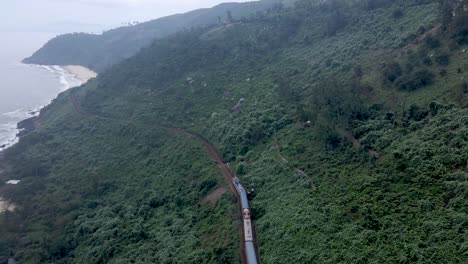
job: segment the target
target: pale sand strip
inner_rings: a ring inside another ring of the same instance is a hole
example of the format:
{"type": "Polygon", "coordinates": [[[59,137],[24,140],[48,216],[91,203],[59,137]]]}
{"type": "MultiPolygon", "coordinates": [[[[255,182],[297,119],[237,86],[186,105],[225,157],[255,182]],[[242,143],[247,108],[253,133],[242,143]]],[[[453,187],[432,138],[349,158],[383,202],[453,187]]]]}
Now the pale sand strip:
{"type": "Polygon", "coordinates": [[[66,65],[68,66],[64,66],[63,68],[72,74],[78,79],[82,82],[85,83],[89,80],[93,78],[97,77],[97,73],[85,67],[77,65],[66,65]]]}

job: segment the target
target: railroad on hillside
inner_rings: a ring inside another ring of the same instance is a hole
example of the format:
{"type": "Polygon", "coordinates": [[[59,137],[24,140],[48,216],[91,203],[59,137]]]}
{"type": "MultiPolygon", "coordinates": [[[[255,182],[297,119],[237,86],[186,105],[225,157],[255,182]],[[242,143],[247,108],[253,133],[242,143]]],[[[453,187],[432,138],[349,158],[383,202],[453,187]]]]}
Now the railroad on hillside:
{"type": "Polygon", "coordinates": [[[247,260],[247,264],[258,264],[257,256],[254,243],[254,239],[252,227],[250,209],[247,197],[247,194],[245,190],[237,177],[233,177],[232,180],[234,186],[239,195],[241,202],[244,230],[244,239],[246,255],[247,260]]]}

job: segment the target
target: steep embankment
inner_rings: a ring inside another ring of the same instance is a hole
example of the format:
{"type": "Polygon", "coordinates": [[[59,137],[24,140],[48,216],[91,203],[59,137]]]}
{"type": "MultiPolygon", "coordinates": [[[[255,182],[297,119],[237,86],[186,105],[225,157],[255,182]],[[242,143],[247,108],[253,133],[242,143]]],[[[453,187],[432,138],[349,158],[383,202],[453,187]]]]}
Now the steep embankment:
{"type": "Polygon", "coordinates": [[[17,213],[2,218],[0,246],[2,257],[14,252],[19,261],[37,263],[126,263],[130,262],[223,263],[239,262],[234,197],[225,194],[215,207],[203,202],[210,192],[225,186],[219,179],[217,167],[192,140],[160,130],[160,126],[177,127],[203,135],[219,149],[251,194],[252,216],[256,224],[262,263],[393,263],[398,262],[463,263],[466,258],[468,129],[467,96],[468,18],[459,1],[388,1],[328,1],[324,4],[303,0],[293,8],[282,8],[242,21],[185,32],[157,41],[128,60],[113,67],[85,86],[72,91],[80,100],[83,113],[95,113],[104,118],[84,118],[73,110],[68,94],[62,95],[40,114],[44,125],[6,153],[21,183],[9,196],[18,206],[17,213]]]}
{"type": "Polygon", "coordinates": [[[80,33],[67,34],[59,36],[51,40],[43,47],[36,52],[31,57],[24,59],[24,63],[47,65],[81,65],[91,69],[97,72],[101,72],[113,65],[126,59],[137,53],[141,49],[151,44],[154,40],[163,38],[184,29],[188,30],[195,27],[202,27],[215,24],[228,23],[229,19],[236,18],[249,17],[257,12],[264,11],[272,7],[278,2],[289,2],[280,0],[265,0],[245,3],[229,3],[218,5],[212,8],[201,9],[182,14],[165,17],[135,25],[118,28],[110,30],[98,35],[94,34],[80,33]],[[232,18],[227,17],[228,10],[232,18]]]}

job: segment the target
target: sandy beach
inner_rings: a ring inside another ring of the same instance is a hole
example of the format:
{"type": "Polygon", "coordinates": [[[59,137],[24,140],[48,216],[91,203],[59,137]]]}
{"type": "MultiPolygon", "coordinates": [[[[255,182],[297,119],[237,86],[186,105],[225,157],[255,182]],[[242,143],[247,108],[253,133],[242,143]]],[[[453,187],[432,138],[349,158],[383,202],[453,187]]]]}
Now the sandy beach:
{"type": "Polygon", "coordinates": [[[62,67],[82,82],[85,83],[89,80],[93,78],[97,77],[97,73],[85,67],[77,65],[69,65],[62,67]]]}

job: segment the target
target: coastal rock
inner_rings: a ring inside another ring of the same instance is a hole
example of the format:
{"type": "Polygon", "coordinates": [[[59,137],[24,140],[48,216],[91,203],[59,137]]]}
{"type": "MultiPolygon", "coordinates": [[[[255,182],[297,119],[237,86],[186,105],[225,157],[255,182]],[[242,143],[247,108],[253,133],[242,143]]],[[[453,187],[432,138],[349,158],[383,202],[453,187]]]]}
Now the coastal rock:
{"type": "Polygon", "coordinates": [[[18,129],[21,130],[17,135],[17,137],[22,137],[29,133],[30,132],[34,131],[36,128],[38,117],[33,117],[26,119],[18,123],[17,126],[18,129]]]}

